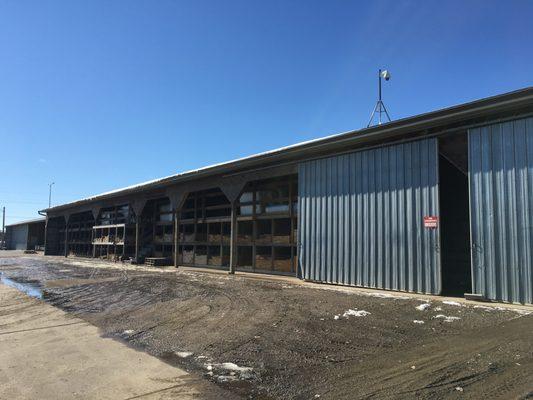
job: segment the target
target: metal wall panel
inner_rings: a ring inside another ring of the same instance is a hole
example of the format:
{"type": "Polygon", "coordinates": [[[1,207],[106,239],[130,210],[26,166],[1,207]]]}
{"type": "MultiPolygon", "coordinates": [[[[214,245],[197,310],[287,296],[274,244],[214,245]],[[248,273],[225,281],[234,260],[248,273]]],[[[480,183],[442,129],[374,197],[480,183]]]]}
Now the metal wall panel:
{"type": "Polygon", "coordinates": [[[493,300],[521,303],[533,303],[533,297],[533,230],[533,117],[469,130],[469,166],[473,280],[473,291],[493,300]]]}
{"type": "Polygon", "coordinates": [[[438,156],[436,139],[427,139],[300,163],[299,169],[299,243],[300,273],[304,279],[339,284],[436,294],[441,291],[440,258],[438,252],[439,230],[423,228],[423,216],[438,216],[438,156]]]}
{"type": "Polygon", "coordinates": [[[21,225],[17,225],[6,227],[8,239],[7,245],[8,249],[15,250],[27,250],[28,230],[28,224],[23,224],[21,225]]]}

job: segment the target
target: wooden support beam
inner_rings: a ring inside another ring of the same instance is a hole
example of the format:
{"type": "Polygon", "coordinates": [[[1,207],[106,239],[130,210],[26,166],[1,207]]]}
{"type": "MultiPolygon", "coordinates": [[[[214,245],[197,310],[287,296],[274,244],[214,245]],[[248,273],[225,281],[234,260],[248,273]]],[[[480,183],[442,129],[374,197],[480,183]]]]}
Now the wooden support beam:
{"type": "Polygon", "coordinates": [[[174,213],[174,247],[173,251],[174,259],[174,267],[178,269],[178,263],[179,241],[179,228],[180,210],[175,210],[174,213]]]}
{"type": "Polygon", "coordinates": [[[64,252],[64,257],[67,257],[68,255],[68,230],[70,215],[66,215],[65,218],[65,233],[64,252]]]}
{"type": "MultiPolygon", "coordinates": [[[[135,215],[135,263],[139,263],[140,251],[140,234],[141,218],[143,210],[146,204],[146,199],[142,198],[138,198],[133,200],[130,204],[130,206],[133,211],[135,215]]],[[[124,229],[124,236],[125,234],[125,228],[124,229]]],[[[124,244],[124,250],[125,248],[125,242],[124,244]]]]}
{"type": "Polygon", "coordinates": [[[237,262],[237,200],[231,201],[231,219],[230,250],[230,254],[229,273],[234,275],[237,262]]]}
{"type": "Polygon", "coordinates": [[[236,177],[226,179],[220,184],[220,188],[231,203],[231,225],[230,248],[230,254],[229,273],[234,275],[237,262],[237,210],[238,200],[247,182],[245,179],[236,177]]]}
{"type": "Polygon", "coordinates": [[[136,216],[135,229],[135,263],[139,264],[139,256],[140,228],[140,217],[136,216]]]}
{"type": "Polygon", "coordinates": [[[169,198],[173,212],[174,220],[174,228],[173,237],[174,241],[173,246],[173,255],[174,267],[178,268],[178,260],[179,238],[179,223],[181,210],[189,192],[181,189],[167,189],[167,197],[169,198]]]}

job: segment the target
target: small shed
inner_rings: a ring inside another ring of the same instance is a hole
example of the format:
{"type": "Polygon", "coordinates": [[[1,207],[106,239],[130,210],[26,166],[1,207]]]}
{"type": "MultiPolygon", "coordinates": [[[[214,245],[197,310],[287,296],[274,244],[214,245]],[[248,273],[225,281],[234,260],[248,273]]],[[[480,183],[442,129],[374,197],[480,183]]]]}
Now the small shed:
{"type": "Polygon", "coordinates": [[[45,240],[45,217],[32,220],[24,221],[8,225],[6,225],[6,246],[8,250],[33,250],[39,247],[43,247],[45,240]]]}

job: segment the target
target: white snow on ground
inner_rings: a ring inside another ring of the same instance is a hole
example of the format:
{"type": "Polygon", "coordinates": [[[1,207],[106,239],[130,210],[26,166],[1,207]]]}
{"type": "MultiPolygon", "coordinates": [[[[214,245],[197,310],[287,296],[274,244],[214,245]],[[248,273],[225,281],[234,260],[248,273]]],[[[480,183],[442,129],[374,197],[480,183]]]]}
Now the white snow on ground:
{"type": "Polygon", "coordinates": [[[335,315],[334,318],[334,320],[337,320],[341,317],[339,315],[335,315]]]}
{"type": "Polygon", "coordinates": [[[442,308],[441,307],[437,307],[433,310],[438,311],[442,311],[442,308]]]}
{"type": "Polygon", "coordinates": [[[441,314],[439,314],[435,316],[432,318],[437,319],[442,319],[446,322],[451,322],[462,319],[459,317],[452,316],[448,316],[441,314]]]}
{"type": "Polygon", "coordinates": [[[123,331],[123,334],[126,335],[130,335],[134,333],[136,331],[132,330],[127,330],[123,331]]]}
{"type": "Polygon", "coordinates": [[[219,364],[215,364],[215,366],[219,366],[219,367],[230,371],[245,372],[250,371],[253,369],[250,367],[242,367],[230,362],[224,362],[226,363],[219,364]]]}
{"type": "Polygon", "coordinates": [[[224,362],[226,363],[221,363],[205,364],[205,368],[210,371],[214,369],[222,369],[230,371],[243,372],[249,372],[253,370],[251,367],[242,367],[230,362],[224,362]]]}
{"type": "Polygon", "coordinates": [[[418,324],[424,324],[424,321],[420,320],[413,320],[413,323],[418,324]]]}
{"type": "Polygon", "coordinates": [[[442,301],[443,304],[451,305],[455,306],[459,306],[459,307],[463,306],[458,302],[452,301],[442,301]]]}
{"type": "Polygon", "coordinates": [[[410,297],[385,293],[369,293],[365,292],[363,293],[357,293],[359,294],[366,295],[366,296],[382,298],[402,299],[410,299],[410,297]]]}
{"type": "Polygon", "coordinates": [[[426,303],[422,304],[416,307],[416,309],[420,311],[424,311],[428,309],[430,306],[430,304],[429,303],[426,303]]]}
{"type": "Polygon", "coordinates": [[[237,380],[238,378],[234,375],[221,375],[217,377],[217,380],[220,382],[232,382],[237,380]]]}
{"type": "Polygon", "coordinates": [[[350,309],[345,312],[344,311],[343,317],[347,318],[349,316],[361,317],[369,315],[371,313],[364,310],[350,309]]]}
{"type": "Polygon", "coordinates": [[[194,354],[191,352],[175,352],[175,354],[181,358],[186,358],[191,356],[194,354]]]}
{"type": "Polygon", "coordinates": [[[515,312],[521,315],[529,315],[533,313],[533,311],[526,310],[522,309],[511,308],[507,308],[499,306],[490,306],[476,305],[472,307],[475,309],[481,309],[488,312],[493,311],[510,311],[515,312]]]}
{"type": "Polygon", "coordinates": [[[209,372],[206,374],[216,377],[219,381],[223,382],[234,381],[238,379],[250,379],[253,375],[253,368],[249,367],[243,367],[231,362],[226,362],[222,363],[207,363],[203,365],[209,372]],[[216,373],[217,370],[220,373],[216,373]]]}

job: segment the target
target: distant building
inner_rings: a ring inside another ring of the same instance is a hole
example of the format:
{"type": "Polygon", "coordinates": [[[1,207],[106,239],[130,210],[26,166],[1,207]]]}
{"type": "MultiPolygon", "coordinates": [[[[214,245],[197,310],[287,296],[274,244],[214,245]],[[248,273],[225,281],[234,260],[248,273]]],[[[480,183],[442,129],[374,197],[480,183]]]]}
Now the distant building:
{"type": "Polygon", "coordinates": [[[45,217],[37,219],[19,222],[14,224],[6,225],[6,248],[9,250],[33,250],[37,247],[44,247],[45,241],[45,217]]]}

